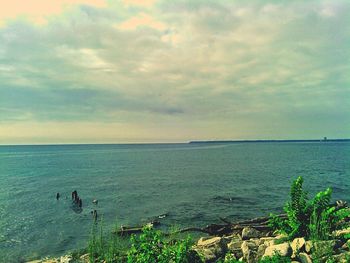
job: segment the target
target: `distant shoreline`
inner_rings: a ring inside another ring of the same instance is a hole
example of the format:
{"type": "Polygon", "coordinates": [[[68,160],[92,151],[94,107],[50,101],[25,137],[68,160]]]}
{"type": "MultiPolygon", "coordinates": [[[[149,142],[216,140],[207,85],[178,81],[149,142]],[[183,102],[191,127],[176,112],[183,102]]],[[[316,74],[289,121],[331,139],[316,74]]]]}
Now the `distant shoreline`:
{"type": "Polygon", "coordinates": [[[321,142],[350,142],[350,139],[291,139],[269,139],[271,140],[264,139],[259,140],[200,140],[177,142],[149,142],[127,143],[50,143],[26,144],[28,143],[22,144],[0,144],[0,147],[25,146],[96,146],[94,145],[101,146],[111,146],[115,145],[132,146],[138,145],[142,146],[147,145],[168,145],[191,144],[207,144],[230,143],[287,143],[310,142],[318,143],[321,142]]]}
{"type": "Polygon", "coordinates": [[[311,142],[316,143],[323,142],[321,143],[334,142],[350,142],[350,139],[308,139],[304,140],[218,140],[198,141],[190,141],[189,144],[209,144],[216,143],[214,144],[223,143],[277,143],[286,143],[311,142]]]}

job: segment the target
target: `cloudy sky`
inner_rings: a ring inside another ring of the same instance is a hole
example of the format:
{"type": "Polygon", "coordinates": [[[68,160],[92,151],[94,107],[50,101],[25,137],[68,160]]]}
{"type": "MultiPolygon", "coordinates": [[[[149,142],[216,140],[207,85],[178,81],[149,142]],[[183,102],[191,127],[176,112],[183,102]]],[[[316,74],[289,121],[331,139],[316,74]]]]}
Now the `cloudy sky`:
{"type": "Polygon", "coordinates": [[[49,143],[184,142],[189,140],[238,139],[275,139],[350,138],[350,4],[348,0],[314,1],[246,1],[128,0],[0,0],[0,144],[49,143]]]}

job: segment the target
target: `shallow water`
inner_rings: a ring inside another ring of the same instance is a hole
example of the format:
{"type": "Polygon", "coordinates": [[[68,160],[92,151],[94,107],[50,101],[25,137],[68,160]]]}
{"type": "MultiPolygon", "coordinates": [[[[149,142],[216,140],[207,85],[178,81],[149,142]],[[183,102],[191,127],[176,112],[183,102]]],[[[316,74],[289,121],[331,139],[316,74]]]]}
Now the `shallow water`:
{"type": "Polygon", "coordinates": [[[160,220],[164,225],[201,226],[218,221],[219,216],[235,220],[263,215],[280,211],[287,197],[291,181],[301,174],[305,179],[305,186],[311,194],[330,186],[334,189],[333,199],[349,200],[350,172],[350,142],[337,143],[265,143],[213,144],[162,144],[130,145],[72,145],[50,146],[0,146],[0,262],[16,262],[48,255],[59,255],[69,250],[86,246],[92,222],[91,210],[96,208],[107,230],[117,222],[125,225],[139,224],[166,212],[168,216],[160,220]],[[80,214],[73,211],[71,205],[71,192],[76,189],[83,200],[83,210],[80,214]],[[56,192],[60,192],[62,196],[60,200],[56,201],[56,192]],[[99,200],[97,207],[91,203],[94,198],[99,200]]]}

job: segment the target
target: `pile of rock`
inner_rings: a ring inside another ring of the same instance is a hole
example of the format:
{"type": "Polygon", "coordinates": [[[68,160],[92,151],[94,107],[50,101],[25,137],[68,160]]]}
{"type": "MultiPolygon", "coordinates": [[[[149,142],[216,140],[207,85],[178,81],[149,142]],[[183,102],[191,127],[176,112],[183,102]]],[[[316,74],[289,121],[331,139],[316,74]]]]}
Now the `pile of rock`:
{"type": "Polygon", "coordinates": [[[324,262],[331,256],[337,262],[350,262],[346,259],[350,257],[350,250],[349,252],[350,241],[345,238],[350,233],[350,229],[339,231],[335,233],[335,239],[326,241],[306,241],[305,238],[297,238],[292,241],[286,241],[285,235],[274,236],[259,231],[250,227],[245,227],[241,234],[235,234],[230,236],[216,237],[204,237],[200,238],[194,248],[197,253],[203,256],[206,262],[214,262],[228,254],[233,258],[244,262],[251,263],[259,262],[262,258],[274,256],[276,253],[282,256],[291,258],[292,262],[311,263],[316,257],[320,262],[324,262]]]}

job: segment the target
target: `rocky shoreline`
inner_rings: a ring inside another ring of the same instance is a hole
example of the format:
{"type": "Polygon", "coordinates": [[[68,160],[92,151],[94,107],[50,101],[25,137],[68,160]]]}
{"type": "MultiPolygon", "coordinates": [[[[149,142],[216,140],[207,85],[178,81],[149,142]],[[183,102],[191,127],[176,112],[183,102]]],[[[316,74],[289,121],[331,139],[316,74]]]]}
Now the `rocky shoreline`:
{"type": "Polygon", "coordinates": [[[270,233],[262,232],[250,227],[247,227],[243,229],[241,234],[235,234],[227,236],[217,237],[201,237],[193,249],[205,257],[205,262],[215,262],[221,258],[226,257],[249,263],[253,263],[258,262],[265,257],[271,257],[277,254],[281,256],[290,258],[292,263],[311,263],[315,261],[322,263],[332,259],[332,262],[350,262],[350,228],[334,232],[334,239],[325,241],[306,241],[304,237],[296,238],[292,241],[286,241],[286,236],[282,235],[271,235],[270,233]]]}
{"type": "MultiPolygon", "coordinates": [[[[215,262],[226,259],[235,260],[248,263],[253,263],[258,262],[267,257],[271,257],[277,254],[283,257],[290,258],[291,263],[307,263],[318,262],[322,263],[331,262],[339,262],[343,263],[350,262],[350,228],[336,231],[333,233],[334,239],[323,241],[313,241],[307,240],[303,237],[296,238],[291,241],[287,241],[286,236],[282,235],[275,235],[270,231],[264,231],[258,230],[249,226],[242,229],[241,233],[234,229],[231,234],[219,236],[212,236],[200,237],[192,249],[201,256],[204,262],[208,263],[215,262]]],[[[47,258],[39,260],[30,261],[26,263],[72,263],[74,262],[89,263],[89,254],[84,254],[77,259],[73,259],[72,255],[65,255],[58,258],[47,258]]]]}

